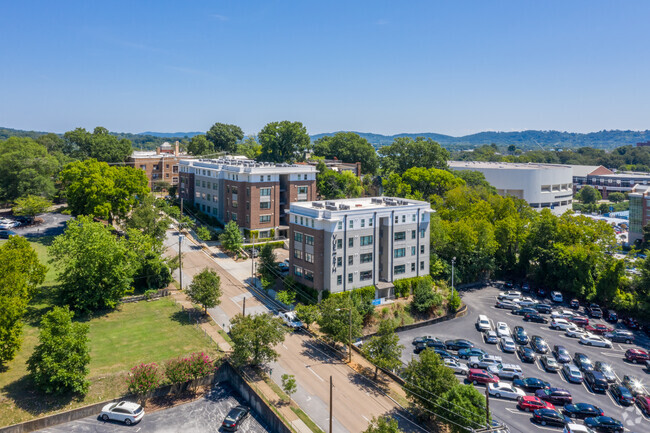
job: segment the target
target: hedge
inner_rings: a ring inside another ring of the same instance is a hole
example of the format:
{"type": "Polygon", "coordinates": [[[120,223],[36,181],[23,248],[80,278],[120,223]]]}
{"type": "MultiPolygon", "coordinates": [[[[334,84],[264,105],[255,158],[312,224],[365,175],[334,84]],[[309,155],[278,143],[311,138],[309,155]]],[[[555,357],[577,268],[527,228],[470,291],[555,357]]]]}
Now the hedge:
{"type": "Polygon", "coordinates": [[[329,294],[329,296],[333,297],[337,297],[348,298],[352,292],[356,296],[360,295],[364,301],[371,301],[375,299],[375,286],[367,286],[359,288],[348,291],[340,292],[332,294],[329,294]]]}
{"type": "MultiPolygon", "coordinates": [[[[254,244],[256,248],[260,248],[267,243],[273,247],[271,248],[283,248],[284,244],[284,241],[276,241],[274,242],[264,242],[266,243],[259,242],[261,243],[255,242],[255,244],[254,244]]],[[[251,247],[254,245],[251,243],[247,243],[242,245],[244,246],[242,247],[251,247]]]]}
{"type": "Polygon", "coordinates": [[[425,279],[432,280],[430,276],[426,274],[426,276],[407,278],[397,280],[393,282],[394,286],[394,293],[396,298],[409,296],[420,280],[425,279]]]}

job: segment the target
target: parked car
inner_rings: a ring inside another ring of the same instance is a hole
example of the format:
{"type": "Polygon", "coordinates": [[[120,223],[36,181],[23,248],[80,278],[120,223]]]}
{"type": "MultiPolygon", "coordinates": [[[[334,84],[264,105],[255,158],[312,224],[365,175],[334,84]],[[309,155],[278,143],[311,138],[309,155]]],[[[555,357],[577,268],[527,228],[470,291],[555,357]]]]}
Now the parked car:
{"type": "Polygon", "coordinates": [[[445,341],[445,345],[448,351],[449,350],[458,351],[458,350],[466,348],[472,348],[476,345],[470,341],[465,339],[454,339],[452,340],[447,340],[445,341]]]}
{"type": "Polygon", "coordinates": [[[618,403],[623,406],[631,406],[634,402],[634,397],[628,388],[623,385],[619,384],[618,385],[614,385],[610,387],[611,394],[618,403]]]}
{"type": "Polygon", "coordinates": [[[254,258],[257,258],[259,254],[259,250],[255,248],[247,248],[246,251],[249,255],[250,256],[254,258]]]}
{"type": "Polygon", "coordinates": [[[443,349],[439,349],[435,348],[434,351],[434,353],[438,354],[443,360],[447,358],[455,359],[458,360],[458,357],[454,355],[443,349]]]}
{"type": "Polygon", "coordinates": [[[564,433],[595,433],[593,430],[582,424],[572,423],[568,423],[570,424],[565,425],[563,432],[564,433]]]}
{"type": "Polygon", "coordinates": [[[536,304],[534,307],[537,311],[538,312],[542,314],[550,314],[552,310],[552,309],[551,305],[540,303],[541,304],[536,304]]]}
{"type": "Polygon", "coordinates": [[[574,316],[577,315],[574,311],[565,309],[553,309],[551,313],[551,318],[557,318],[564,319],[568,320],[574,316]]]}
{"type": "Polygon", "coordinates": [[[247,406],[240,406],[233,407],[226,416],[222,423],[222,428],[226,430],[236,431],[241,425],[244,420],[249,416],[250,410],[247,406]]]}
{"type": "Polygon", "coordinates": [[[527,282],[523,282],[521,287],[522,291],[527,292],[531,291],[530,290],[530,284],[527,282]]]}
{"type": "Polygon", "coordinates": [[[610,432],[622,433],[625,430],[623,424],[619,420],[606,416],[600,416],[596,417],[591,417],[584,420],[586,426],[597,432],[609,433],[610,432]]]}
{"type": "Polygon", "coordinates": [[[279,313],[280,318],[284,321],[285,325],[295,330],[302,328],[303,324],[297,317],[296,313],[293,311],[289,311],[287,312],[283,312],[279,313]]]}
{"type": "Polygon", "coordinates": [[[561,292],[557,291],[553,291],[552,293],[551,291],[551,300],[556,303],[562,303],[563,301],[563,296],[561,292]]]}
{"type": "Polygon", "coordinates": [[[593,318],[602,318],[602,311],[600,307],[596,304],[591,304],[585,307],[585,311],[587,315],[593,318]]]}
{"type": "Polygon", "coordinates": [[[592,346],[608,348],[612,348],[612,342],[604,337],[594,334],[586,334],[581,337],[579,341],[580,343],[588,346],[592,346]]]}
{"type": "Polygon", "coordinates": [[[573,310],[578,310],[580,306],[578,299],[572,299],[569,304],[570,308],[575,309],[573,310]]]}
{"type": "Polygon", "coordinates": [[[497,344],[499,341],[496,331],[490,330],[483,333],[483,338],[485,343],[490,344],[497,344]]]}
{"type": "Polygon", "coordinates": [[[508,299],[498,299],[495,305],[498,308],[505,309],[509,309],[511,310],[520,308],[518,304],[514,303],[512,300],[508,299]]]}
{"type": "Polygon", "coordinates": [[[646,361],[650,359],[648,352],[640,349],[628,349],[625,353],[625,359],[633,363],[637,363],[646,361]]]}
{"type": "Polygon", "coordinates": [[[480,356],[474,356],[470,357],[467,363],[471,368],[478,369],[487,369],[488,367],[502,363],[502,359],[500,356],[486,355],[480,356]]]}
{"type": "Polygon", "coordinates": [[[430,335],[427,335],[423,336],[417,337],[412,340],[412,344],[415,345],[422,343],[426,344],[427,343],[430,341],[435,340],[439,340],[439,339],[430,335]]]}
{"type": "Polygon", "coordinates": [[[482,332],[487,331],[492,329],[492,323],[490,319],[485,315],[479,315],[476,323],[476,327],[478,331],[482,332]]]}
{"type": "Polygon", "coordinates": [[[573,360],[576,366],[582,371],[589,371],[594,369],[593,363],[589,357],[585,354],[577,351],[574,355],[573,360]]]}
{"type": "Polygon", "coordinates": [[[525,378],[513,380],[513,385],[514,385],[527,391],[528,392],[534,392],[538,390],[541,390],[550,388],[550,383],[542,380],[538,378],[530,377],[525,378]]]}
{"type": "Polygon", "coordinates": [[[533,411],[537,409],[542,409],[542,408],[555,410],[555,406],[551,403],[547,401],[542,400],[535,396],[531,396],[527,395],[518,399],[517,408],[524,411],[529,412],[533,411]]]}
{"type": "Polygon", "coordinates": [[[549,353],[550,350],[548,345],[542,337],[535,335],[531,337],[530,347],[536,352],[541,354],[545,354],[549,353]]]}
{"type": "Polygon", "coordinates": [[[475,385],[480,384],[497,383],[500,381],[499,377],[488,372],[486,370],[480,369],[470,368],[467,376],[467,380],[475,385]]]}
{"type": "Polygon", "coordinates": [[[527,314],[537,314],[537,310],[535,308],[529,307],[525,307],[523,308],[513,309],[512,312],[513,315],[525,316],[527,314]]]}
{"type": "Polygon", "coordinates": [[[516,345],[513,339],[509,336],[505,336],[500,339],[499,344],[500,347],[503,352],[508,353],[514,353],[516,350],[516,345]]]}
{"type": "Polygon", "coordinates": [[[547,372],[556,372],[560,370],[561,366],[557,361],[553,355],[543,355],[539,358],[541,363],[544,367],[547,372]]]}
{"type": "Polygon", "coordinates": [[[584,373],[584,382],[588,384],[592,391],[597,392],[606,392],[609,387],[608,379],[599,371],[592,370],[584,373]]]}
{"type": "Polygon", "coordinates": [[[538,301],[533,299],[529,297],[523,297],[519,299],[515,299],[514,302],[518,305],[523,308],[526,307],[531,307],[539,303],[538,301]]]}
{"type": "Polygon", "coordinates": [[[551,321],[550,326],[552,329],[559,330],[565,330],[572,325],[571,324],[571,323],[565,319],[559,318],[552,318],[551,321]]]}
{"type": "Polygon", "coordinates": [[[511,380],[523,378],[524,374],[520,366],[515,364],[499,364],[488,367],[488,371],[493,374],[497,375],[501,379],[511,379],[511,380]]]}
{"type": "Polygon", "coordinates": [[[644,395],[645,396],[640,396],[635,399],[636,403],[639,408],[646,416],[650,416],[650,396],[644,395]]]}
{"type": "Polygon", "coordinates": [[[569,337],[575,338],[579,338],[586,333],[583,329],[578,327],[574,325],[570,327],[565,330],[565,335],[569,337]]]}
{"type": "Polygon", "coordinates": [[[289,272],[290,266],[289,267],[289,262],[290,261],[286,260],[285,261],[278,263],[278,269],[281,273],[285,273],[289,272]]]}
{"type": "Polygon", "coordinates": [[[618,315],[615,311],[610,309],[607,309],[603,311],[603,319],[611,323],[617,323],[618,321],[618,315]]]}
{"type": "Polygon", "coordinates": [[[543,400],[548,401],[554,404],[559,405],[569,404],[572,403],[572,398],[571,393],[567,390],[559,388],[549,388],[547,389],[542,389],[535,391],[535,396],[536,396],[543,400]]]}
{"type": "Polygon", "coordinates": [[[618,381],[618,378],[610,364],[601,361],[597,361],[594,365],[594,370],[599,372],[603,374],[603,375],[610,384],[618,381]]]}
{"type": "Polygon", "coordinates": [[[528,322],[543,323],[543,324],[548,323],[548,319],[547,319],[543,317],[539,314],[526,314],[523,320],[528,322]]]}
{"type": "Polygon", "coordinates": [[[578,403],[572,404],[565,405],[563,409],[563,413],[571,418],[578,419],[583,419],[588,417],[603,416],[604,414],[603,410],[595,405],[584,403],[578,403]]]}
{"type": "Polygon", "coordinates": [[[467,375],[469,371],[469,367],[467,365],[463,364],[462,364],[458,361],[451,358],[447,358],[443,360],[443,361],[445,365],[453,370],[455,374],[467,375]]]}
{"type": "Polygon", "coordinates": [[[8,239],[10,235],[11,236],[17,236],[17,233],[11,230],[6,230],[2,229],[4,230],[0,230],[0,239],[8,239]]]}
{"type": "Polygon", "coordinates": [[[585,327],[585,326],[589,325],[589,318],[585,316],[578,315],[574,315],[568,320],[571,322],[581,327],[585,327]]]}
{"type": "Polygon", "coordinates": [[[461,349],[458,352],[458,357],[461,359],[468,359],[474,356],[480,356],[487,355],[486,351],[482,349],[477,347],[461,349]]]}
{"type": "Polygon", "coordinates": [[[542,425],[549,425],[564,426],[571,422],[570,418],[567,417],[556,410],[544,409],[538,409],[533,412],[533,421],[542,425]]]}
{"type": "Polygon", "coordinates": [[[569,351],[562,345],[555,345],[553,348],[552,352],[558,362],[562,364],[571,362],[571,357],[569,351]]]}
{"type": "Polygon", "coordinates": [[[517,291],[504,291],[499,294],[497,298],[500,300],[502,300],[506,299],[511,300],[520,299],[522,296],[521,292],[517,291]]]}
{"type": "Polygon", "coordinates": [[[529,347],[523,346],[519,346],[517,349],[517,353],[522,362],[530,363],[534,363],[536,359],[535,353],[534,350],[529,347]]]}
{"type": "Polygon", "coordinates": [[[609,332],[613,332],[615,330],[614,329],[603,324],[591,324],[584,327],[585,331],[586,331],[593,334],[602,335],[609,332]]]}
{"type": "Polygon", "coordinates": [[[622,322],[628,329],[633,330],[639,330],[640,326],[637,320],[633,318],[628,316],[628,317],[623,318],[622,322]]]}
{"type": "Polygon", "coordinates": [[[568,382],[581,384],[584,379],[582,373],[578,367],[571,363],[563,364],[562,370],[564,375],[568,382]]]}
{"type": "Polygon", "coordinates": [[[635,337],[633,333],[629,331],[623,330],[618,330],[618,329],[611,332],[606,332],[603,336],[611,341],[616,342],[623,342],[627,344],[631,344],[635,341],[635,337]]]}
{"type": "Polygon", "coordinates": [[[620,383],[625,386],[629,389],[633,396],[646,395],[647,392],[641,381],[636,377],[628,375],[625,375],[620,383]]]}
{"type": "Polygon", "coordinates": [[[498,322],[496,326],[496,331],[499,338],[501,338],[505,336],[509,336],[511,332],[509,326],[504,322],[498,322]]]}
{"type": "Polygon", "coordinates": [[[548,293],[547,290],[541,287],[537,289],[536,293],[539,298],[543,298],[542,299],[546,297],[548,293]]]}
{"type": "Polygon", "coordinates": [[[515,326],[513,329],[512,336],[516,343],[520,345],[527,345],[529,342],[529,338],[526,331],[525,330],[522,326],[515,326]]]}
{"type": "Polygon", "coordinates": [[[110,403],[104,406],[100,414],[100,417],[103,421],[114,420],[122,422],[127,425],[131,425],[140,421],[143,417],[145,413],[141,405],[131,402],[125,401],[121,401],[117,403],[110,403]]]}
{"type": "Polygon", "coordinates": [[[500,382],[495,384],[490,382],[488,385],[488,393],[493,396],[497,398],[501,398],[517,400],[520,396],[521,397],[525,396],[525,392],[519,388],[517,388],[509,384],[500,382]]]}

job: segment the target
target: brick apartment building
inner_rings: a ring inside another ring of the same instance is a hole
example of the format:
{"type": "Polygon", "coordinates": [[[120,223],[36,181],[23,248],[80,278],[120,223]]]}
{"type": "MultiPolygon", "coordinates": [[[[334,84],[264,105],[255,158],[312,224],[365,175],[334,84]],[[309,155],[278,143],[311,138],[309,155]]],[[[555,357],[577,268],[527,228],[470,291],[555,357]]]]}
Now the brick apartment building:
{"type": "Polygon", "coordinates": [[[306,164],[283,164],[261,163],[243,158],[233,158],[189,160],[179,161],[180,197],[190,203],[200,207],[202,211],[215,217],[223,224],[233,220],[246,232],[256,229],[259,238],[288,236],[288,212],[290,203],[316,200],[316,168],[306,164]]]}
{"type": "Polygon", "coordinates": [[[172,185],[178,185],[179,181],[178,168],[178,163],[181,157],[187,158],[187,155],[180,154],[178,141],[173,147],[170,143],[166,142],[154,151],[134,151],[131,156],[126,160],[126,165],[144,170],[149,180],[149,187],[153,190],[156,182],[163,181],[172,185]]]}
{"type": "Polygon", "coordinates": [[[298,203],[292,203],[290,209],[290,273],[296,281],[319,291],[319,295],[324,290],[334,293],[375,285],[376,298],[393,296],[393,281],[406,278],[429,275],[430,218],[431,208],[429,202],[385,197],[361,198],[298,203]]]}

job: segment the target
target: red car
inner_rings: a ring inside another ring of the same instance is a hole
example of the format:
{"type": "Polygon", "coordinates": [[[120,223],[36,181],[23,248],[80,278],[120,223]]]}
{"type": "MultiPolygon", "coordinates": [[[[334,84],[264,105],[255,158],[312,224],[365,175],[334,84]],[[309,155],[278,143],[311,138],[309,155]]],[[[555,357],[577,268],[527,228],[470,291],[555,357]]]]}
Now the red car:
{"type": "Polygon", "coordinates": [[[526,395],[518,398],[517,409],[523,410],[527,412],[531,412],[538,409],[548,409],[555,410],[555,406],[551,403],[547,401],[544,401],[539,398],[534,396],[530,396],[526,395]]]}
{"type": "Polygon", "coordinates": [[[640,328],[639,324],[636,320],[636,319],[629,317],[624,317],[623,322],[627,328],[633,330],[637,330],[640,328]]]}
{"type": "Polygon", "coordinates": [[[481,369],[471,369],[470,368],[466,379],[476,385],[479,384],[497,383],[500,381],[499,377],[490,373],[485,370],[481,369]]]}
{"type": "Polygon", "coordinates": [[[625,353],[625,359],[630,362],[635,363],[642,362],[650,359],[650,355],[646,351],[639,349],[628,349],[625,353]]]}
{"type": "Polygon", "coordinates": [[[636,398],[636,402],[639,407],[643,413],[644,412],[647,416],[650,416],[650,396],[637,396],[636,398]]]}
{"type": "Polygon", "coordinates": [[[607,332],[613,332],[613,328],[607,326],[603,324],[595,324],[593,325],[586,325],[584,329],[589,332],[596,334],[601,335],[607,332]]]}
{"type": "Polygon", "coordinates": [[[585,316],[574,316],[568,319],[568,320],[577,325],[583,327],[589,325],[589,319],[585,316]]]}

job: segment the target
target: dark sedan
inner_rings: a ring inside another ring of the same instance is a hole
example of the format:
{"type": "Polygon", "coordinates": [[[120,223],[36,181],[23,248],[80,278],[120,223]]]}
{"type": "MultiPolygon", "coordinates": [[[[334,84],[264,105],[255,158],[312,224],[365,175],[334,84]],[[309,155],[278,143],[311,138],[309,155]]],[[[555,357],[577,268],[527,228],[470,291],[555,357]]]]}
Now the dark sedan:
{"type": "Polygon", "coordinates": [[[222,423],[222,428],[225,430],[229,430],[236,431],[241,424],[244,420],[249,414],[249,408],[244,406],[236,406],[235,408],[231,409],[222,423]]]}
{"type": "Polygon", "coordinates": [[[603,410],[600,408],[591,404],[583,403],[579,403],[575,404],[571,404],[565,405],[563,410],[564,414],[572,418],[576,418],[583,419],[588,417],[592,417],[603,416],[604,414],[603,410]]]}
{"type": "Polygon", "coordinates": [[[477,347],[472,347],[474,348],[469,348],[459,349],[458,354],[459,358],[464,359],[468,359],[472,356],[480,356],[485,355],[488,353],[486,351],[477,347]]]}
{"type": "Polygon", "coordinates": [[[513,381],[513,385],[522,389],[528,392],[534,392],[538,390],[542,390],[550,388],[550,383],[537,378],[531,377],[521,379],[516,379],[513,381]]]}
{"type": "Polygon", "coordinates": [[[526,314],[523,320],[528,322],[541,323],[545,324],[548,323],[548,319],[547,319],[543,317],[539,314],[526,314]]]}
{"type": "Polygon", "coordinates": [[[454,340],[449,340],[445,341],[445,345],[448,351],[449,350],[457,351],[461,349],[472,348],[476,345],[468,340],[462,339],[452,339],[454,340]]]}
{"type": "Polygon", "coordinates": [[[539,313],[546,314],[550,314],[552,310],[552,306],[547,304],[543,304],[542,302],[542,304],[538,304],[534,307],[537,311],[539,313]]]}
{"type": "Polygon", "coordinates": [[[532,337],[531,338],[530,347],[538,353],[542,354],[546,354],[550,352],[550,350],[548,345],[542,337],[536,335],[532,337]]]}
{"type": "Polygon", "coordinates": [[[510,312],[514,315],[524,316],[527,314],[536,314],[539,312],[535,309],[530,307],[525,307],[527,308],[521,308],[514,310],[510,312]]]}
{"type": "Polygon", "coordinates": [[[604,362],[598,361],[594,365],[594,370],[599,372],[603,374],[603,375],[609,383],[614,383],[619,380],[610,364],[604,362]]]}
{"type": "Polygon", "coordinates": [[[586,418],[584,422],[586,426],[594,430],[594,431],[606,433],[613,432],[624,432],[624,427],[622,423],[618,420],[610,417],[604,416],[594,417],[586,418]]]}
{"type": "Polygon", "coordinates": [[[538,409],[533,412],[533,421],[542,425],[549,425],[564,426],[572,421],[567,417],[559,412],[555,410],[549,409],[538,409]]]}
{"type": "Polygon", "coordinates": [[[641,329],[637,320],[631,317],[625,317],[622,321],[625,326],[632,330],[636,330],[641,329]]]}
{"type": "Polygon", "coordinates": [[[625,406],[631,406],[634,402],[634,397],[628,388],[622,385],[615,385],[610,387],[611,393],[614,398],[620,405],[625,406]]]}
{"type": "Polygon", "coordinates": [[[609,383],[606,377],[600,372],[593,370],[584,373],[584,382],[595,392],[600,392],[604,393],[609,387],[609,383]]]}
{"type": "Polygon", "coordinates": [[[535,396],[543,400],[548,401],[554,404],[559,405],[572,404],[572,398],[571,394],[568,390],[557,388],[550,388],[548,389],[542,389],[535,391],[535,396]]]}
{"type": "Polygon", "coordinates": [[[552,352],[558,362],[563,364],[571,362],[571,357],[569,352],[564,346],[560,345],[555,345],[553,348],[552,352]]]}
{"type": "Polygon", "coordinates": [[[587,355],[583,353],[578,352],[574,354],[574,359],[573,359],[577,367],[583,372],[590,371],[594,369],[594,365],[590,359],[587,355]]]}
{"type": "Polygon", "coordinates": [[[525,330],[522,326],[514,326],[512,334],[513,338],[517,344],[526,346],[529,342],[529,336],[528,336],[526,331],[525,330]]]}
{"type": "Polygon", "coordinates": [[[517,353],[522,362],[530,363],[534,363],[536,359],[535,353],[531,348],[524,346],[519,346],[517,350],[517,353]]]}

